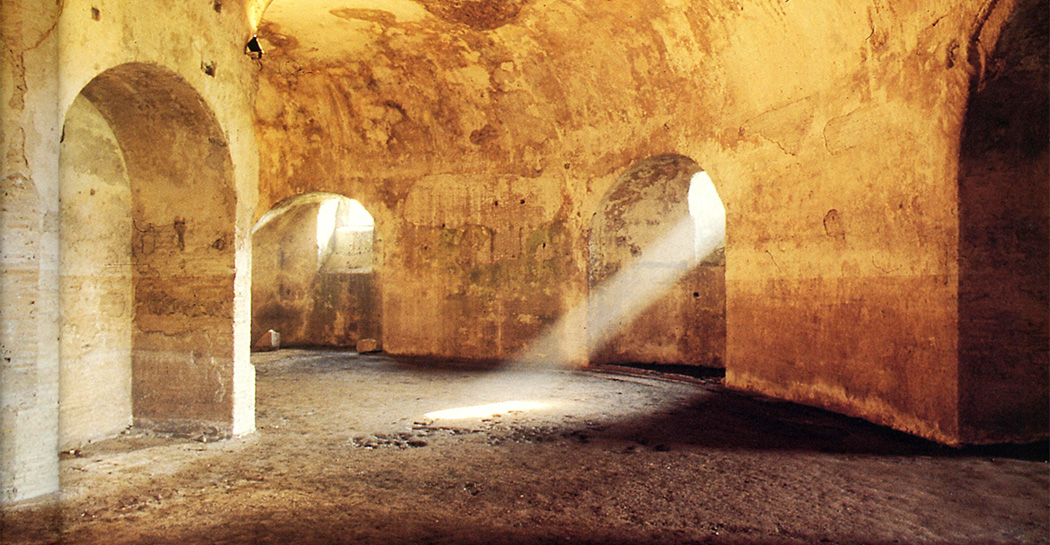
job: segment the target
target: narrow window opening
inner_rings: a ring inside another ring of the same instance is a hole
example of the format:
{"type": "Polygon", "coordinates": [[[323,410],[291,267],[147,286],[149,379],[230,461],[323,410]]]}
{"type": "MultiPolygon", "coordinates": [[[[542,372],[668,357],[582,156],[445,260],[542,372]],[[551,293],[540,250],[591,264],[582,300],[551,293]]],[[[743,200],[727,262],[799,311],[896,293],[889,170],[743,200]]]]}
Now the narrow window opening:
{"type": "Polygon", "coordinates": [[[699,171],[691,178],[688,193],[688,209],[694,223],[694,258],[696,263],[715,263],[720,262],[724,259],[725,247],[725,226],[726,214],[724,206],[711,179],[705,171],[699,171]]]}
{"type": "Polygon", "coordinates": [[[319,265],[322,273],[366,273],[371,271],[374,228],[374,219],[357,200],[343,198],[333,198],[321,204],[318,211],[317,228],[317,236],[319,265]]]}

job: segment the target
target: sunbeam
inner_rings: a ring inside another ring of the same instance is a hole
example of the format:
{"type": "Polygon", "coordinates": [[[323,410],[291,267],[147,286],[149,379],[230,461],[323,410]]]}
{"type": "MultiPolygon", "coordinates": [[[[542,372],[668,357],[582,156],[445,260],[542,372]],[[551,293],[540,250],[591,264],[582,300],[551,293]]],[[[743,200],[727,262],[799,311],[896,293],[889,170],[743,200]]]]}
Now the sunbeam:
{"type": "Polygon", "coordinates": [[[723,244],[725,239],[725,209],[709,176],[702,171],[693,176],[688,196],[690,215],[683,217],[623,268],[592,291],[586,301],[568,311],[537,340],[513,360],[511,367],[539,368],[548,367],[571,367],[586,359],[657,300],[697,264],[723,244]],[[588,343],[572,333],[580,324],[585,324],[588,343]]]}

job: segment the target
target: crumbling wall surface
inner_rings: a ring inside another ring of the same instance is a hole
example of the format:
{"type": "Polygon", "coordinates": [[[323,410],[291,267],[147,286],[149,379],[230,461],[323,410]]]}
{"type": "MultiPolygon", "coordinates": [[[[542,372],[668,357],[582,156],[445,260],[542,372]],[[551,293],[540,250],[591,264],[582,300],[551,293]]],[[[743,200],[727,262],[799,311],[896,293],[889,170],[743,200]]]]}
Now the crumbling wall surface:
{"type": "Polygon", "coordinates": [[[383,261],[380,291],[382,295],[384,346],[387,352],[406,354],[434,354],[470,358],[509,358],[522,351],[566,310],[565,292],[567,280],[579,277],[582,260],[570,245],[576,224],[555,214],[562,195],[545,193],[541,188],[517,185],[513,176],[495,180],[483,175],[446,175],[420,180],[404,201],[400,226],[384,232],[383,261]]]}
{"type": "MultiPolygon", "coordinates": [[[[896,4],[891,9],[879,1],[864,9],[864,17],[843,17],[834,30],[845,63],[797,65],[792,55],[770,56],[780,61],[765,63],[726,58],[730,74],[751,74],[746,95],[757,99],[775,90],[784,93],[777,106],[742,122],[733,162],[750,183],[728,184],[727,301],[728,385],[853,414],[946,443],[962,443],[975,437],[961,428],[960,345],[960,263],[959,144],[971,76],[984,56],[974,52],[976,35],[1003,23],[998,13],[1010,13],[1013,2],[896,4]],[[752,85],[754,78],[792,83],[768,88],[752,85]]],[[[1007,410],[1015,420],[1037,422],[1042,418],[1030,407],[1007,410]]],[[[781,11],[794,26],[814,19],[793,18],[794,3],[781,11]]]]}
{"type": "MultiPolygon", "coordinates": [[[[578,1],[444,4],[389,2],[381,9],[296,10],[294,2],[274,1],[258,29],[266,48],[256,109],[261,155],[260,199],[267,204],[312,189],[367,196],[387,223],[382,284],[385,345],[393,353],[510,358],[588,294],[586,229],[607,191],[631,164],[648,157],[674,153],[692,158],[712,176],[727,207],[726,280],[726,361],[729,386],[845,412],[944,442],[959,443],[959,143],[971,75],[970,48],[976,27],[995,28],[1014,3],[966,0],[834,2],[761,0],[686,2],[578,1]]],[[[586,319],[563,328],[562,348],[586,346],[586,319]]]]}
{"type": "Polygon", "coordinates": [[[58,350],[54,340],[58,338],[58,150],[57,69],[58,41],[55,30],[60,12],[54,2],[3,0],[0,4],[0,37],[3,43],[0,66],[0,144],[2,163],[0,194],[0,388],[0,503],[8,503],[58,491],[58,350]]]}
{"type": "MultiPolygon", "coordinates": [[[[737,133],[728,137],[737,184],[728,183],[727,300],[727,385],[845,412],[944,442],[959,443],[957,337],[957,150],[969,71],[965,53],[971,27],[977,17],[977,3],[951,2],[888,5],[876,1],[836,20],[833,30],[818,30],[820,11],[809,5],[784,4],[772,18],[776,37],[796,36],[797,47],[789,50],[764,39],[753,42],[753,57],[733,54],[726,58],[728,73],[751,76],[730,84],[741,101],[760,106],[740,122],[737,133]]],[[[741,36],[762,35],[749,21],[738,28],[741,36]]]]}
{"type": "Polygon", "coordinates": [[[976,73],[972,82],[960,153],[959,190],[960,211],[959,350],[960,425],[964,441],[977,443],[1045,439],[1050,415],[1050,292],[1050,204],[1050,176],[1047,129],[1050,124],[1047,92],[1050,25],[1047,2],[1026,0],[1008,17],[997,42],[989,43],[982,73],[976,73]]]}
{"type": "Polygon", "coordinates": [[[253,235],[252,327],[253,339],[258,340],[271,328],[281,334],[281,346],[306,346],[355,347],[359,340],[369,338],[381,341],[375,272],[371,267],[371,239],[367,243],[368,256],[346,256],[351,234],[337,231],[333,234],[332,251],[319,255],[317,232],[319,201],[308,196],[297,198],[302,204],[293,204],[261,225],[253,235]],[[364,257],[368,259],[367,267],[360,262],[364,257]]]}

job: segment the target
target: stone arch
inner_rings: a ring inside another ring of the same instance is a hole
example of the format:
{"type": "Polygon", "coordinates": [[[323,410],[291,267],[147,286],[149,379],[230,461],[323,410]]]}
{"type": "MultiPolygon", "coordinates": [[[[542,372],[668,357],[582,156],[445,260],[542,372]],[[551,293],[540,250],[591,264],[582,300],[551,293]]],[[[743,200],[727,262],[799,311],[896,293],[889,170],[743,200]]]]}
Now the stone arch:
{"type": "Polygon", "coordinates": [[[234,172],[227,141],[211,108],[191,85],[173,72],[153,64],[131,63],[105,70],[84,87],[66,112],[60,154],[61,355],[60,414],[61,443],[71,445],[115,433],[131,424],[168,432],[226,436],[254,428],[252,414],[235,415],[234,398],[252,389],[243,379],[234,381],[234,285],[236,266],[234,172]]]}
{"type": "Polygon", "coordinates": [[[588,239],[588,285],[593,298],[603,299],[591,304],[588,319],[591,363],[650,363],[724,367],[725,347],[725,212],[720,199],[705,172],[693,159],[680,155],[659,155],[634,163],[609,189],[591,220],[588,239]],[[714,198],[716,211],[702,210],[701,197],[714,198]],[[605,324],[610,316],[620,316],[607,334],[605,324]],[[628,310],[640,302],[647,306],[628,310]],[[611,291],[602,286],[619,285],[611,291]],[[642,297],[647,288],[655,290],[642,297]],[[714,229],[705,221],[713,220],[714,229]]]}
{"type": "Polygon", "coordinates": [[[269,329],[280,333],[280,345],[295,346],[356,347],[364,351],[377,350],[381,342],[381,308],[377,278],[379,266],[375,217],[369,209],[358,201],[335,193],[314,192],[283,199],[262,216],[253,231],[252,337],[257,348],[272,348],[272,343],[262,343],[269,329]]]}
{"type": "Polygon", "coordinates": [[[1049,430],[1047,400],[1050,395],[1050,287],[1046,281],[1050,265],[1050,151],[1047,147],[1050,118],[1046,82],[1050,76],[1046,60],[1050,51],[1048,14],[1045,0],[1021,0],[1012,8],[982,14],[969,54],[973,75],[961,138],[959,164],[959,294],[958,298],[959,358],[959,423],[961,443],[982,443],[1044,440],[1049,430]],[[1002,26],[983,24],[992,17],[1004,18],[1002,26]]]}

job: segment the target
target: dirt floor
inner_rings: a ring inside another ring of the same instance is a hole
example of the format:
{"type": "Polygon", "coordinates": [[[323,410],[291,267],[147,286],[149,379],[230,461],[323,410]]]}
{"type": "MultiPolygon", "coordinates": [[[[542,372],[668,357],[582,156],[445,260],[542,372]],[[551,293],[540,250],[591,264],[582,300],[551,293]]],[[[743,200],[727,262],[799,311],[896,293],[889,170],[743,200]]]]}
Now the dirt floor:
{"type": "Polygon", "coordinates": [[[831,413],[724,391],[717,379],[673,380],[653,376],[571,371],[481,370],[460,364],[327,352],[286,350],[252,356],[258,371],[258,432],[248,437],[222,441],[165,437],[137,431],[63,455],[61,501],[6,510],[0,528],[2,543],[317,544],[761,543],[1050,543],[1050,477],[1044,444],[1025,448],[952,450],[831,413]],[[431,411],[512,401],[535,404],[485,417],[446,419],[424,416],[431,411]]]}

